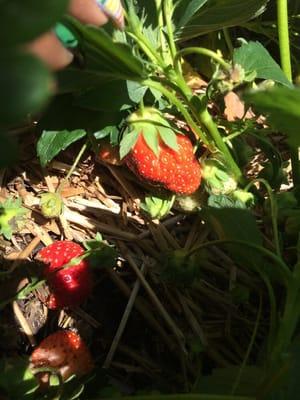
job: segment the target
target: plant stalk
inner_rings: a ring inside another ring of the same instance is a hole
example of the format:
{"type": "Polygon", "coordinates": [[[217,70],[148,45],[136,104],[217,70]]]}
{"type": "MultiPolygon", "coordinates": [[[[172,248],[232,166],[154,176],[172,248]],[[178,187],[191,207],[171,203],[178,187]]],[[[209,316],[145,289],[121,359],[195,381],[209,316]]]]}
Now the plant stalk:
{"type": "Polygon", "coordinates": [[[164,15],[166,27],[167,28],[168,38],[171,56],[174,63],[176,53],[176,46],[174,38],[172,22],[173,12],[174,5],[172,0],[164,0],[164,15]]]}
{"type": "Polygon", "coordinates": [[[255,179],[249,183],[245,189],[245,191],[249,191],[250,187],[254,185],[255,185],[256,182],[264,185],[268,193],[268,194],[270,201],[271,213],[272,227],[276,253],[279,257],[281,257],[281,253],[279,237],[278,226],[278,210],[277,203],[270,185],[265,179],[255,179]]]}
{"type": "Polygon", "coordinates": [[[216,125],[206,107],[204,110],[200,111],[200,119],[202,123],[209,133],[215,142],[218,148],[223,155],[228,166],[232,172],[236,180],[243,184],[244,178],[243,180],[243,175],[239,167],[236,163],[231,154],[229,149],[223,140],[216,125]]]}
{"type": "Polygon", "coordinates": [[[224,60],[221,56],[215,52],[211,50],[205,48],[199,47],[188,47],[177,52],[175,58],[174,63],[175,61],[175,65],[179,63],[180,58],[186,55],[191,54],[198,54],[203,55],[212,59],[222,66],[226,71],[230,71],[231,69],[231,65],[224,60]]]}
{"type": "Polygon", "coordinates": [[[148,80],[143,81],[143,84],[149,87],[157,90],[165,96],[181,113],[190,127],[194,132],[207,147],[212,151],[213,149],[206,136],[195,122],[185,107],[181,102],[176,96],[175,94],[170,91],[164,86],[158,82],[156,82],[150,79],[146,79],[148,80]]]}
{"type": "Polygon", "coordinates": [[[290,42],[289,36],[288,9],[288,0],[277,0],[277,16],[279,43],[280,50],[281,64],[283,71],[288,79],[292,82],[292,69],[291,65],[290,42]]]}
{"type": "Polygon", "coordinates": [[[81,158],[88,146],[88,144],[89,143],[85,142],[79,152],[73,164],[68,172],[67,176],[66,176],[65,180],[68,181],[70,177],[71,177],[75,170],[77,166],[81,159],[81,158]]]}

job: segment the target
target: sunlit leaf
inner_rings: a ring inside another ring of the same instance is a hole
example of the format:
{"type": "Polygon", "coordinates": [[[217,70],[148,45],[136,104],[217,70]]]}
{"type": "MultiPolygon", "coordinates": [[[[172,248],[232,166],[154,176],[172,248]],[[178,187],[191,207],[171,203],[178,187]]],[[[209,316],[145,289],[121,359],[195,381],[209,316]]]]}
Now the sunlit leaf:
{"type": "Polygon", "coordinates": [[[292,85],[286,77],[279,65],[275,61],[270,54],[262,44],[258,42],[251,42],[243,44],[240,48],[234,50],[233,59],[234,64],[242,66],[243,70],[244,70],[246,75],[248,75],[255,71],[256,73],[256,77],[262,79],[269,79],[282,84],[286,86],[292,87],[292,85]]]}
{"type": "Polygon", "coordinates": [[[86,131],[80,129],[71,131],[66,130],[62,131],[44,131],[37,144],[37,153],[40,159],[41,165],[44,166],[48,163],[61,151],[66,149],[70,145],[76,141],[82,138],[86,135],[86,131]]]}
{"type": "Polygon", "coordinates": [[[179,40],[186,40],[210,32],[222,29],[226,27],[235,26],[247,21],[257,16],[264,11],[266,5],[269,0],[248,0],[245,7],[245,2],[240,0],[219,0],[202,2],[204,0],[197,0],[201,7],[197,7],[197,1],[181,0],[179,6],[176,10],[175,19],[176,35],[179,40]],[[189,15],[184,25],[180,25],[181,18],[185,13],[188,7],[192,7],[193,4],[194,16],[189,15]]]}

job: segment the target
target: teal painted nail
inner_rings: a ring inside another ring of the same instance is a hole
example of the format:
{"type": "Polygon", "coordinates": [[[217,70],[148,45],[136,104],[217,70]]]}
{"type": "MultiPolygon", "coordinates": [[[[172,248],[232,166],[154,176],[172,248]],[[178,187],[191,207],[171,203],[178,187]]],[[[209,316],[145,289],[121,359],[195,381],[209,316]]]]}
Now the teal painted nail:
{"type": "Polygon", "coordinates": [[[63,45],[65,48],[70,49],[76,48],[78,45],[78,41],[71,31],[64,25],[60,23],[57,23],[54,29],[54,31],[57,37],[63,45]]]}

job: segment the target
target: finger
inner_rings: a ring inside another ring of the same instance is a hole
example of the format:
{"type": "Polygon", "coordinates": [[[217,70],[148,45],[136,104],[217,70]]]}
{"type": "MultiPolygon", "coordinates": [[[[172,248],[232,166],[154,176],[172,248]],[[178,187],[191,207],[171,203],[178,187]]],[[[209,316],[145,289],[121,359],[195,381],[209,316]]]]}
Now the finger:
{"type": "Polygon", "coordinates": [[[117,27],[123,29],[124,27],[124,12],[121,1],[119,0],[96,0],[97,3],[104,13],[109,16],[117,27]]]}
{"type": "Polygon", "coordinates": [[[108,18],[102,10],[97,4],[95,0],[72,0],[70,4],[69,9],[70,13],[76,18],[82,22],[88,24],[92,24],[98,26],[102,25],[108,22],[108,18]]]}
{"type": "Polygon", "coordinates": [[[51,69],[56,70],[63,68],[72,62],[73,58],[73,54],[66,50],[62,45],[56,36],[53,32],[47,32],[29,44],[27,48],[30,52],[36,55],[46,63],[51,69]]]}

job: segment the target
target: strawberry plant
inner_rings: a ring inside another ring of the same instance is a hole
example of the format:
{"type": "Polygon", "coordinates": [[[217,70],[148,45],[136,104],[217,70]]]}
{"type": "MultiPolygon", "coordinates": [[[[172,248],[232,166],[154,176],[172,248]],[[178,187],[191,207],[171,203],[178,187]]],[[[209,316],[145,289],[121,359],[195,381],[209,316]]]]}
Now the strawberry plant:
{"type": "MultiPolygon", "coordinates": [[[[13,399],[24,389],[24,397],[99,399],[114,398],[156,400],[209,400],[294,399],[299,387],[297,376],[299,360],[299,230],[300,226],[299,111],[298,22],[299,6],[297,0],[250,0],[246,3],[236,0],[123,0],[125,25],[122,31],[112,24],[100,28],[83,24],[65,13],[66,3],[47,5],[48,15],[38,19],[29,0],[24,6],[36,23],[28,31],[22,14],[19,30],[8,36],[12,8],[5,6],[2,28],[4,48],[0,68],[5,70],[9,79],[0,78],[0,88],[9,93],[0,114],[3,140],[14,141],[16,129],[10,123],[23,124],[33,138],[20,144],[20,167],[1,176],[0,247],[13,263],[11,269],[3,263],[0,278],[4,288],[0,306],[6,313],[0,343],[6,343],[10,314],[7,304],[12,303],[15,318],[24,332],[21,364],[16,363],[16,387],[10,387],[5,377],[13,375],[15,345],[3,363],[5,372],[0,375],[0,394],[13,399]],[[74,61],[69,67],[52,75],[42,63],[21,50],[21,46],[58,22],[56,33],[63,32],[72,42],[74,61]],[[20,268],[20,259],[44,263],[20,268]],[[92,357],[78,332],[89,340],[92,357]],[[22,80],[21,71],[33,71],[22,80]],[[8,193],[19,199],[7,201],[8,193]],[[39,162],[35,161],[34,143],[39,162]],[[49,97],[55,86],[55,96],[49,97]]],[[[11,163],[4,153],[3,166],[11,163]]]]}

